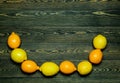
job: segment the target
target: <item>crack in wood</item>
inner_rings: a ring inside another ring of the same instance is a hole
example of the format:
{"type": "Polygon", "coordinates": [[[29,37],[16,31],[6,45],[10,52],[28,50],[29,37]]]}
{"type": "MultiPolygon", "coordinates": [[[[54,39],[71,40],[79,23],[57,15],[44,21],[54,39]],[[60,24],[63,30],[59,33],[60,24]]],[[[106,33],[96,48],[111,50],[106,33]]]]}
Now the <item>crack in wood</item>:
{"type": "Polygon", "coordinates": [[[73,11],[75,10],[71,11],[72,10],[66,11],[39,11],[35,10],[37,11],[25,11],[10,13],[11,12],[7,13],[0,13],[0,16],[4,16],[9,17],[7,16],[12,17],[31,17],[35,16],[39,17],[44,16],[50,16],[48,15],[54,16],[52,15],[61,16],[67,16],[68,15],[75,16],[79,15],[84,16],[92,15],[90,16],[95,15],[101,15],[114,16],[120,16],[119,14],[112,13],[116,11],[111,12],[109,11],[73,11]]]}

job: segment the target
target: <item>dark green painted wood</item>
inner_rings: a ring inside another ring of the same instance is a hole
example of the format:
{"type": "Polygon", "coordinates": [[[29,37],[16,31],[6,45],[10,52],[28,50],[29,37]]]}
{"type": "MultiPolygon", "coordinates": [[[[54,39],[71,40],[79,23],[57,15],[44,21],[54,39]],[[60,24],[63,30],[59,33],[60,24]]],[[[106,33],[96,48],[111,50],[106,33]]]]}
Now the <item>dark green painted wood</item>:
{"type": "Polygon", "coordinates": [[[93,2],[89,1],[71,0],[47,0],[43,1],[37,0],[1,0],[0,3],[0,83],[34,83],[32,82],[41,83],[51,83],[49,82],[58,83],[113,83],[119,83],[120,74],[120,11],[119,13],[120,6],[120,2],[116,0],[108,1],[99,1],[93,2]],[[56,76],[48,78],[44,76],[38,71],[35,73],[30,75],[23,73],[20,69],[20,64],[17,64],[10,60],[10,55],[11,49],[8,48],[7,43],[7,38],[13,30],[21,36],[22,42],[21,48],[25,49],[28,54],[28,58],[36,61],[39,66],[46,61],[53,61],[59,65],[61,61],[67,59],[73,61],[76,66],[80,61],[88,59],[89,52],[93,49],[92,44],[92,40],[96,34],[102,34],[106,36],[108,40],[108,44],[106,48],[103,52],[104,56],[102,63],[99,65],[93,65],[93,70],[91,74],[86,76],[81,76],[76,72],[68,76],[64,75],[59,72],[56,76]]]}

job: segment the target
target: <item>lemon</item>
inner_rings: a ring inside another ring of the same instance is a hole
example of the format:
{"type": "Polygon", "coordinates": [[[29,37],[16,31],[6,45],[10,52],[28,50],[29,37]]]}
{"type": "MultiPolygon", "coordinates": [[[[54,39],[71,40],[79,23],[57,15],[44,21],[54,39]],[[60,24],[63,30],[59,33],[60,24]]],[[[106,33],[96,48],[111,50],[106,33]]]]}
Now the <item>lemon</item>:
{"type": "Polygon", "coordinates": [[[52,62],[47,62],[43,63],[39,69],[43,74],[43,75],[48,76],[52,76],[58,73],[59,69],[58,65],[56,63],[52,62]]]}
{"type": "Polygon", "coordinates": [[[74,72],[75,70],[76,72],[76,68],[74,64],[72,64],[74,63],[68,60],[64,60],[66,61],[62,61],[60,64],[60,71],[65,74],[70,74],[74,72]]]}
{"type": "Polygon", "coordinates": [[[13,49],[14,49],[19,47],[21,43],[21,39],[19,35],[17,33],[13,32],[12,32],[8,38],[8,41],[7,42],[9,47],[13,49]]]}
{"type": "Polygon", "coordinates": [[[93,43],[94,47],[100,49],[104,49],[105,48],[107,44],[107,40],[106,37],[100,34],[98,35],[93,39],[93,43]]]}
{"type": "Polygon", "coordinates": [[[26,73],[32,73],[39,69],[39,68],[36,63],[35,61],[31,60],[24,60],[26,61],[22,62],[21,66],[21,70],[26,73]]]}
{"type": "Polygon", "coordinates": [[[92,70],[92,65],[89,61],[85,60],[81,62],[78,64],[78,69],[77,69],[80,75],[85,75],[89,74],[92,70]]]}
{"type": "Polygon", "coordinates": [[[89,55],[89,61],[94,64],[98,64],[102,62],[103,54],[101,50],[99,49],[95,49],[91,51],[89,55]]]}
{"type": "Polygon", "coordinates": [[[20,63],[24,61],[25,60],[27,60],[27,56],[26,52],[22,49],[21,48],[17,48],[13,50],[12,49],[11,55],[11,59],[15,62],[20,63]]]}

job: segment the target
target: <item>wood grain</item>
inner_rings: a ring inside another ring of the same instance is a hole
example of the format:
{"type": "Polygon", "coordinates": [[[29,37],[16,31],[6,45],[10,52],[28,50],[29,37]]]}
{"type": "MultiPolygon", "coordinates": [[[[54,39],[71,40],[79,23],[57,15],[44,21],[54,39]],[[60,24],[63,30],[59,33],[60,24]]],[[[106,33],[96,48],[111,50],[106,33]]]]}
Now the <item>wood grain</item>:
{"type": "Polygon", "coordinates": [[[117,0],[107,1],[101,0],[103,1],[95,1],[91,0],[87,1],[77,0],[1,0],[0,3],[0,83],[34,83],[32,82],[41,83],[39,82],[46,83],[51,83],[49,82],[58,83],[113,83],[119,83],[120,74],[120,17],[120,2],[117,0]],[[68,76],[63,74],[59,72],[56,76],[52,77],[46,77],[38,71],[33,74],[26,74],[22,72],[20,68],[20,64],[16,64],[10,59],[10,55],[11,49],[7,45],[7,39],[12,31],[17,32],[20,36],[22,40],[21,48],[25,49],[28,55],[28,58],[35,61],[39,66],[46,61],[53,61],[59,65],[61,61],[65,60],[69,60],[73,61],[76,66],[80,61],[88,59],[89,52],[93,49],[92,43],[92,39],[98,34],[102,34],[107,37],[108,43],[106,49],[103,50],[104,57],[102,63],[98,65],[93,65],[93,69],[92,73],[86,76],[81,76],[76,72],[68,76]]]}

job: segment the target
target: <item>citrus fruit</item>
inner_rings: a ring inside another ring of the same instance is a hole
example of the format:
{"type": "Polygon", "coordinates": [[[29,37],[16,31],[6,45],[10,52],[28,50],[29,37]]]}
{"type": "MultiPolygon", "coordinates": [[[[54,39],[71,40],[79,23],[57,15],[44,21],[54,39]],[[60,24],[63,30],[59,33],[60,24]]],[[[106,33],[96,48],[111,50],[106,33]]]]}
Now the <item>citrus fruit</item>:
{"type": "Polygon", "coordinates": [[[22,49],[21,48],[17,48],[13,50],[12,49],[11,55],[11,59],[15,62],[20,63],[24,61],[25,60],[27,60],[27,56],[26,52],[22,49]]]}
{"type": "Polygon", "coordinates": [[[52,62],[44,62],[39,69],[43,74],[43,75],[48,76],[52,76],[58,73],[59,71],[59,67],[56,63],[52,62]]]}
{"type": "Polygon", "coordinates": [[[71,61],[67,60],[63,61],[60,63],[60,71],[65,74],[70,74],[74,72],[75,70],[76,72],[76,67],[75,66],[71,61]]]}
{"type": "Polygon", "coordinates": [[[26,73],[32,73],[39,69],[39,68],[35,62],[31,60],[28,60],[24,61],[21,65],[22,72],[23,71],[26,73]]]}
{"type": "Polygon", "coordinates": [[[83,61],[81,61],[78,65],[77,71],[78,71],[80,75],[85,75],[89,74],[92,70],[92,65],[89,61],[85,60],[83,61]]]}
{"type": "Polygon", "coordinates": [[[19,47],[21,43],[21,39],[20,39],[19,35],[14,32],[13,31],[9,37],[8,36],[8,40],[7,43],[8,41],[8,46],[13,49],[16,48],[18,48],[19,47]]]}
{"type": "Polygon", "coordinates": [[[95,37],[94,36],[93,43],[94,47],[100,49],[104,49],[105,48],[107,44],[107,40],[106,37],[100,34],[98,35],[95,37]]]}
{"type": "Polygon", "coordinates": [[[98,64],[102,61],[103,54],[101,50],[99,49],[94,49],[96,50],[92,50],[89,55],[89,60],[91,63],[98,64]]]}

